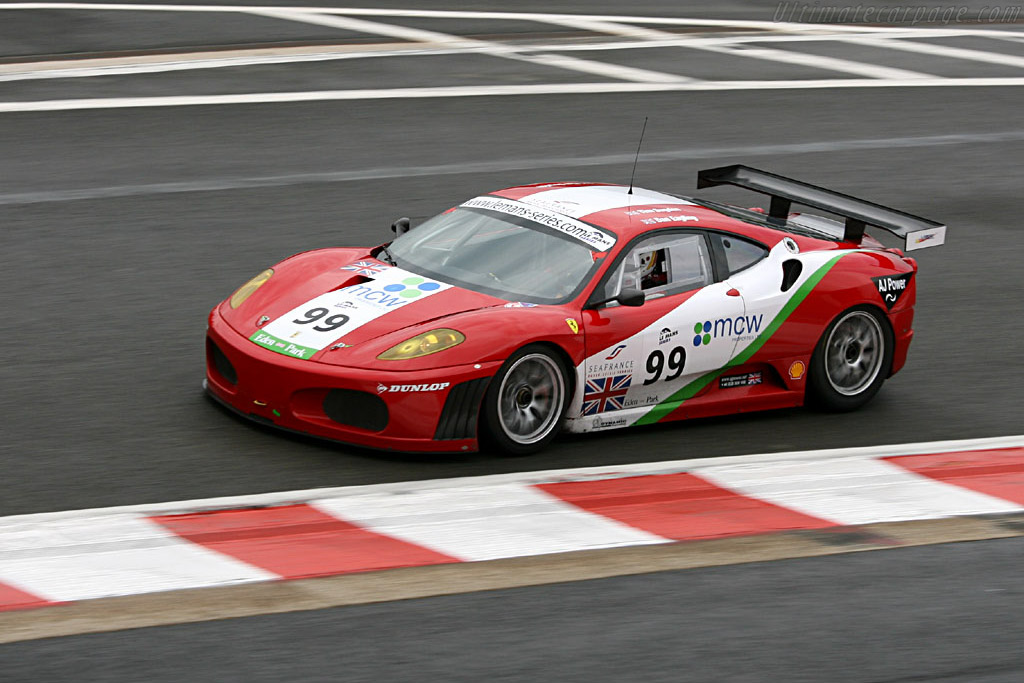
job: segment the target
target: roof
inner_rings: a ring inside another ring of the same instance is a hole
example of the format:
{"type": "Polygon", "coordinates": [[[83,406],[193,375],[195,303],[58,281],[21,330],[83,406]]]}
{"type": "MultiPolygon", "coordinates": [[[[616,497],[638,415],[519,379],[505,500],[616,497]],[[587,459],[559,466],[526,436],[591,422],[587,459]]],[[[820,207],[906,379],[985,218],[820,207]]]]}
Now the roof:
{"type": "MultiPolygon", "coordinates": [[[[653,228],[670,227],[701,227],[728,231],[754,238],[773,246],[786,234],[769,227],[761,226],[726,215],[687,198],[636,187],[630,192],[626,185],[571,182],[557,182],[513,187],[492,193],[493,195],[515,200],[585,222],[612,231],[617,237],[628,240],[653,228]]],[[[821,248],[829,244],[820,240],[812,240],[815,244],[806,245],[821,248]]]]}

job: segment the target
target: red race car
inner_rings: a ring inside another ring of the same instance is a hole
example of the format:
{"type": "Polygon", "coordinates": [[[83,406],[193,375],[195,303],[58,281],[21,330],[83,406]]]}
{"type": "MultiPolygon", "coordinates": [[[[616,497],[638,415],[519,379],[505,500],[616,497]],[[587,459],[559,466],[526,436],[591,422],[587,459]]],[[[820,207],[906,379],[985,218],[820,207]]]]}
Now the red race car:
{"type": "Polygon", "coordinates": [[[375,248],[331,248],[297,254],[258,274],[209,314],[206,387],[212,397],[244,416],[276,427],[367,447],[405,451],[475,451],[483,439],[509,454],[525,454],[544,448],[560,430],[586,432],[695,417],[801,405],[807,401],[832,410],[852,410],[867,402],[904,363],[912,336],[916,262],[903,252],[944,243],[945,225],[749,167],[733,166],[700,171],[698,188],[729,184],[771,195],[770,210],[752,209],[618,185],[589,183],[551,183],[510,188],[468,200],[410,231],[407,218],[394,223],[395,241],[375,248]],[[869,224],[904,238],[904,250],[888,248],[864,232],[869,224]],[[844,222],[789,211],[793,202],[844,217],[844,222]]]}

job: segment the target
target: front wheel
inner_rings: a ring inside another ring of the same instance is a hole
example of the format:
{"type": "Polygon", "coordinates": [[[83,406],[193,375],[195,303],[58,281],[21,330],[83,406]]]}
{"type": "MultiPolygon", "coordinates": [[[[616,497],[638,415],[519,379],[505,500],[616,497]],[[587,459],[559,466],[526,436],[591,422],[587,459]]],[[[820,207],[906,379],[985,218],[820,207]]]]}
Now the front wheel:
{"type": "Polygon", "coordinates": [[[815,406],[835,412],[843,412],[857,409],[869,401],[878,391],[889,373],[893,354],[893,336],[887,322],[875,308],[859,307],[842,312],[830,325],[820,339],[812,356],[808,384],[809,397],[815,406]]]}
{"type": "Polygon", "coordinates": [[[548,349],[541,345],[531,345],[519,350],[508,359],[492,380],[484,400],[484,415],[489,435],[497,448],[510,455],[525,455],[539,451],[557,435],[566,409],[568,398],[566,372],[562,362],[548,349]]]}

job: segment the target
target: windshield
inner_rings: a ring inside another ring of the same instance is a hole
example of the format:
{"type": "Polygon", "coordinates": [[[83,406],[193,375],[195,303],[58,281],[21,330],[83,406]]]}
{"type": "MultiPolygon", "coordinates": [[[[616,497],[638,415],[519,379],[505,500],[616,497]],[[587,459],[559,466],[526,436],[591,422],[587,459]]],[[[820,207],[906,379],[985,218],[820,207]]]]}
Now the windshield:
{"type": "Polygon", "coordinates": [[[435,217],[395,240],[388,248],[398,265],[408,270],[510,301],[519,301],[542,304],[562,303],[579,293],[596,267],[593,249],[580,239],[526,218],[484,209],[462,206],[435,217]]]}

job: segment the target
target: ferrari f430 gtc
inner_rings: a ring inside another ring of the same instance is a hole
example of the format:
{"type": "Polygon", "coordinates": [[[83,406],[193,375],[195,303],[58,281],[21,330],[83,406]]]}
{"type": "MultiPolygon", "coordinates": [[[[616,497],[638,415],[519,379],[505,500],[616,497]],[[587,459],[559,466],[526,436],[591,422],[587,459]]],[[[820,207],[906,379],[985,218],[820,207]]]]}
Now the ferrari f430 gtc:
{"type": "Polygon", "coordinates": [[[538,451],[561,431],[586,432],[809,403],[840,412],[863,406],[905,362],[913,331],[917,263],[906,252],[944,243],[946,227],[940,223],[746,166],[729,166],[699,172],[698,188],[729,184],[771,196],[768,209],[750,208],[612,184],[562,182],[513,187],[470,199],[410,230],[407,219],[396,222],[393,242],[370,248],[328,248],[295,255],[258,274],[209,313],[206,388],[214,398],[244,416],[280,428],[367,447],[405,451],[474,451],[483,441],[511,455],[538,451]],[[870,226],[900,236],[903,248],[887,247],[866,232],[870,226]],[[840,220],[790,211],[794,203],[829,213],[840,220]]]}

